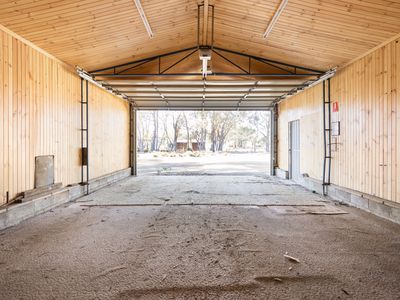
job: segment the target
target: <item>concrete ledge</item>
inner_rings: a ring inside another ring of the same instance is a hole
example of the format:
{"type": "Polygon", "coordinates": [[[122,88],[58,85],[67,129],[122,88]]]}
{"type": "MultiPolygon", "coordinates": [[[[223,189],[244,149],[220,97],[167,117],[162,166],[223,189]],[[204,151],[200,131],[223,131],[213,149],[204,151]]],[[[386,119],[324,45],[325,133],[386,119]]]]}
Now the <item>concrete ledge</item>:
{"type": "MultiPolygon", "coordinates": [[[[100,189],[111,184],[130,176],[131,174],[131,170],[132,169],[129,168],[125,169],[108,174],[89,181],[89,191],[90,193],[100,189]]],[[[74,184],[76,185],[69,186],[70,192],[70,197],[69,201],[75,200],[75,199],[79,198],[84,195],[86,190],[86,186],[78,185],[80,184],[74,184]]]]}
{"type": "MultiPolygon", "coordinates": [[[[355,207],[362,209],[380,217],[384,218],[396,223],[400,224],[400,204],[370,195],[362,193],[361,192],[345,188],[331,184],[328,187],[327,192],[328,196],[335,200],[343,202],[355,207]]],[[[308,189],[316,192],[322,195],[322,181],[318,180],[308,177],[304,177],[301,184],[308,189]]]]}
{"type": "Polygon", "coordinates": [[[289,174],[288,171],[278,168],[275,168],[275,173],[278,178],[287,179],[289,178],[289,174]]]}
{"type": "MultiPolygon", "coordinates": [[[[45,195],[40,196],[27,202],[11,205],[4,209],[0,210],[0,230],[13,226],[14,226],[27,219],[43,213],[60,205],[76,199],[84,195],[86,187],[78,184],[71,185],[45,195]]],[[[113,183],[130,176],[131,172],[130,168],[122,170],[91,180],[89,183],[90,192],[93,192],[113,183]]]]}
{"type": "Polygon", "coordinates": [[[310,177],[302,177],[301,181],[299,182],[297,182],[306,188],[314,192],[321,194],[323,194],[323,191],[322,182],[318,180],[314,179],[310,177]]]}
{"type": "Polygon", "coordinates": [[[69,191],[67,187],[44,196],[39,197],[30,201],[12,205],[0,211],[0,230],[12,226],[16,225],[22,221],[42,213],[69,201],[69,191]]]}

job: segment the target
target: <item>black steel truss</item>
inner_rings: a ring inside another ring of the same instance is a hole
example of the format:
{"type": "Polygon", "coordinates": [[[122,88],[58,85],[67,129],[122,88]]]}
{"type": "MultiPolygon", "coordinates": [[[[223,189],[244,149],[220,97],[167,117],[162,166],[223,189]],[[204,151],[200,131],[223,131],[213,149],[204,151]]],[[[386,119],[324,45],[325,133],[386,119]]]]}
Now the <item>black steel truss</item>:
{"type": "MultiPolygon", "coordinates": [[[[296,93],[315,83],[332,71],[326,72],[256,56],[218,47],[196,46],[188,48],[109,67],[85,73],[106,88],[136,105],[136,101],[149,101],[149,108],[154,100],[165,102],[165,110],[170,108],[169,101],[186,100],[201,102],[200,108],[204,107],[209,98],[211,103],[219,99],[223,101],[231,101],[237,103],[230,109],[251,109],[246,106],[246,101],[266,101],[270,103],[267,108],[272,107],[287,97],[296,93]],[[246,84],[246,90],[239,92],[241,86],[230,85],[216,86],[208,85],[207,80],[203,78],[204,85],[202,92],[199,85],[176,85],[170,86],[156,83],[163,77],[171,78],[175,76],[191,78],[196,77],[202,78],[202,73],[172,73],[174,67],[188,59],[200,49],[211,49],[210,51],[238,70],[233,72],[211,72],[206,76],[215,78],[220,77],[239,78],[253,77],[255,84],[246,84]],[[257,91],[269,85],[258,85],[256,80],[263,80],[263,78],[276,80],[285,79],[291,80],[296,79],[296,83],[270,85],[274,87],[281,87],[286,89],[271,91],[257,91]],[[141,76],[153,84],[150,85],[124,84],[112,83],[117,79],[137,79],[141,76]],[[152,63],[153,71],[156,66],[159,72],[136,72],[138,68],[152,63]],[[183,54],[166,67],[162,68],[162,60],[167,57],[171,57],[179,54],[183,54]],[[263,63],[259,67],[265,64],[265,72],[255,72],[251,69],[254,62],[263,63]],[[237,96],[224,97],[224,92],[212,91],[213,88],[226,88],[226,94],[237,94],[237,96]],[[137,87],[148,88],[148,90],[142,91],[128,90],[137,87]],[[177,87],[178,91],[162,91],[163,87],[172,89],[177,87]],[[243,58],[248,59],[248,67],[243,67],[243,58]],[[234,60],[241,58],[241,65],[234,60]],[[267,96],[256,96],[259,94],[272,94],[267,96]],[[140,94],[131,97],[127,94],[140,94]],[[221,94],[214,97],[208,94],[221,94]],[[179,93],[192,95],[174,95],[179,93]],[[156,98],[150,94],[158,94],[156,98]],[[197,95],[203,93],[203,98],[197,95]],[[199,90],[190,90],[190,88],[199,90]]],[[[181,108],[185,108],[182,101],[181,108]]],[[[257,111],[261,107],[254,107],[257,111]]]]}
{"type": "Polygon", "coordinates": [[[202,76],[202,73],[169,73],[170,70],[177,65],[186,60],[200,49],[210,49],[212,52],[221,57],[226,61],[237,68],[241,72],[212,72],[206,76],[245,76],[290,78],[295,77],[301,77],[318,76],[323,74],[323,71],[317,70],[264,58],[239,52],[218,47],[198,46],[188,48],[134,61],[109,67],[91,71],[88,73],[94,78],[99,77],[116,78],[139,77],[152,77],[175,76],[202,76]],[[285,72],[283,73],[278,72],[276,73],[267,72],[263,73],[254,73],[251,69],[252,61],[257,61],[281,71],[285,72]],[[125,73],[152,62],[156,62],[158,66],[158,72],[154,73],[125,73]],[[164,69],[161,68],[161,60],[166,57],[180,54],[186,52],[190,52],[183,57],[178,59],[168,67],[164,69]],[[222,52],[233,54],[240,57],[244,57],[248,59],[248,69],[243,68],[239,64],[228,58],[222,52]]]}

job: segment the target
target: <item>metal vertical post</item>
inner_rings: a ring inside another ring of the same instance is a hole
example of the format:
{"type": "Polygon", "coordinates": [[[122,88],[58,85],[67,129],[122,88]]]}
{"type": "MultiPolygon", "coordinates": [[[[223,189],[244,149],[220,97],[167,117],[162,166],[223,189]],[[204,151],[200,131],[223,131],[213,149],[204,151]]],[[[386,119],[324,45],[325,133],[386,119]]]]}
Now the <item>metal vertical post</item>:
{"type": "Polygon", "coordinates": [[[84,80],[85,79],[81,78],[81,102],[80,100],[81,106],[81,185],[86,186],[85,193],[87,196],[89,193],[89,150],[88,145],[89,145],[88,122],[89,118],[88,105],[89,100],[88,96],[89,90],[89,84],[86,79],[86,85],[84,84],[84,80]]]}
{"type": "Polygon", "coordinates": [[[277,105],[275,105],[273,109],[273,110],[270,111],[270,121],[271,123],[270,128],[271,126],[270,133],[270,174],[271,176],[275,175],[275,168],[277,165],[277,143],[278,139],[277,138],[277,119],[278,115],[277,112],[277,105]]]}
{"type": "Polygon", "coordinates": [[[137,120],[137,111],[133,104],[131,102],[130,105],[130,161],[131,175],[133,176],[137,176],[137,120]]]}
{"type": "Polygon", "coordinates": [[[273,121],[274,131],[274,147],[275,151],[274,156],[274,175],[276,175],[275,169],[278,167],[278,160],[279,156],[278,151],[278,128],[279,130],[278,124],[278,120],[279,116],[278,111],[278,105],[277,103],[274,107],[274,117],[273,121]]]}
{"type": "Polygon", "coordinates": [[[328,113],[328,125],[329,123],[328,132],[328,158],[329,156],[328,163],[328,171],[327,184],[330,185],[331,181],[331,170],[332,150],[332,130],[331,126],[332,122],[331,113],[331,86],[330,82],[331,80],[329,77],[328,82],[328,106],[329,104],[328,113]]]}
{"type": "Polygon", "coordinates": [[[88,128],[89,124],[89,83],[87,79],[86,82],[86,147],[87,151],[86,160],[86,193],[87,195],[90,193],[89,188],[89,132],[88,128]]]}
{"type": "Polygon", "coordinates": [[[84,100],[84,80],[85,79],[81,78],[81,98],[80,102],[81,106],[81,182],[83,185],[84,181],[84,162],[85,156],[84,143],[84,100]]]}
{"type": "Polygon", "coordinates": [[[270,165],[271,169],[271,175],[275,176],[275,168],[277,167],[278,163],[278,106],[276,103],[271,111],[271,117],[270,115],[271,121],[271,130],[270,132],[271,136],[270,140],[271,146],[270,145],[271,157],[271,161],[270,165]]]}
{"type": "Polygon", "coordinates": [[[331,149],[331,108],[330,85],[330,79],[323,81],[323,132],[324,150],[323,173],[322,180],[323,190],[323,194],[327,195],[327,188],[330,183],[331,161],[332,156],[331,149]]]}

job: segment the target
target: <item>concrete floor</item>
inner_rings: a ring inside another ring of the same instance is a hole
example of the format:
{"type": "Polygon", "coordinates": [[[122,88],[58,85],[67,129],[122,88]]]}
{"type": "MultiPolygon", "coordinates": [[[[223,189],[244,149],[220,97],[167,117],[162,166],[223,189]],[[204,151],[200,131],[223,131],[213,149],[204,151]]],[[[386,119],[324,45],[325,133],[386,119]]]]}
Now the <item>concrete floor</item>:
{"type": "Polygon", "coordinates": [[[400,226],[353,208],[339,205],[290,183],[273,178],[256,176],[145,176],[126,180],[37,217],[0,233],[0,299],[400,299],[400,226]],[[298,263],[284,257],[285,253],[298,259],[298,263]]]}

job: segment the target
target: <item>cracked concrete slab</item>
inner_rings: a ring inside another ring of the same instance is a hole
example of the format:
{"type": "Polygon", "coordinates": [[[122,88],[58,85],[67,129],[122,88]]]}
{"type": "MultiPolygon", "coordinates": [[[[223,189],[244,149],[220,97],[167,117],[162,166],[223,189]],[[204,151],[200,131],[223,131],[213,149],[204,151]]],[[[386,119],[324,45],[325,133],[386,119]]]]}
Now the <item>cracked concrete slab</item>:
{"type": "Polygon", "coordinates": [[[268,205],[325,205],[326,200],[318,195],[313,194],[302,188],[296,185],[287,183],[277,179],[271,180],[271,177],[255,176],[231,176],[221,175],[219,176],[146,176],[131,178],[119,183],[108,189],[96,192],[87,197],[82,198],[79,201],[92,205],[129,205],[164,204],[168,205],[181,204],[191,204],[198,205],[202,204],[241,205],[259,205],[263,206],[268,205]]]}
{"type": "Polygon", "coordinates": [[[400,226],[354,208],[335,204],[296,185],[283,185],[275,178],[252,176],[221,176],[174,178],[167,176],[131,178],[83,198],[78,202],[66,205],[0,232],[0,296],[5,299],[348,299],[397,299],[400,292],[400,226]],[[270,197],[262,194],[280,194],[279,203],[311,203],[311,206],[281,206],[221,205],[232,198],[228,193],[242,195],[234,197],[237,203],[269,203],[270,197]],[[276,211],[277,207],[284,209],[337,209],[347,213],[338,215],[288,214],[276,211]],[[191,201],[213,203],[218,205],[169,205],[170,202],[185,204],[191,201]],[[112,206],[114,203],[143,203],[143,206],[112,206]],[[107,204],[111,206],[84,206],[92,202],[107,204]],[[297,258],[299,263],[286,259],[285,254],[297,258]],[[201,193],[186,193],[191,190],[201,193]],[[159,206],[145,205],[155,203],[159,206]]]}

